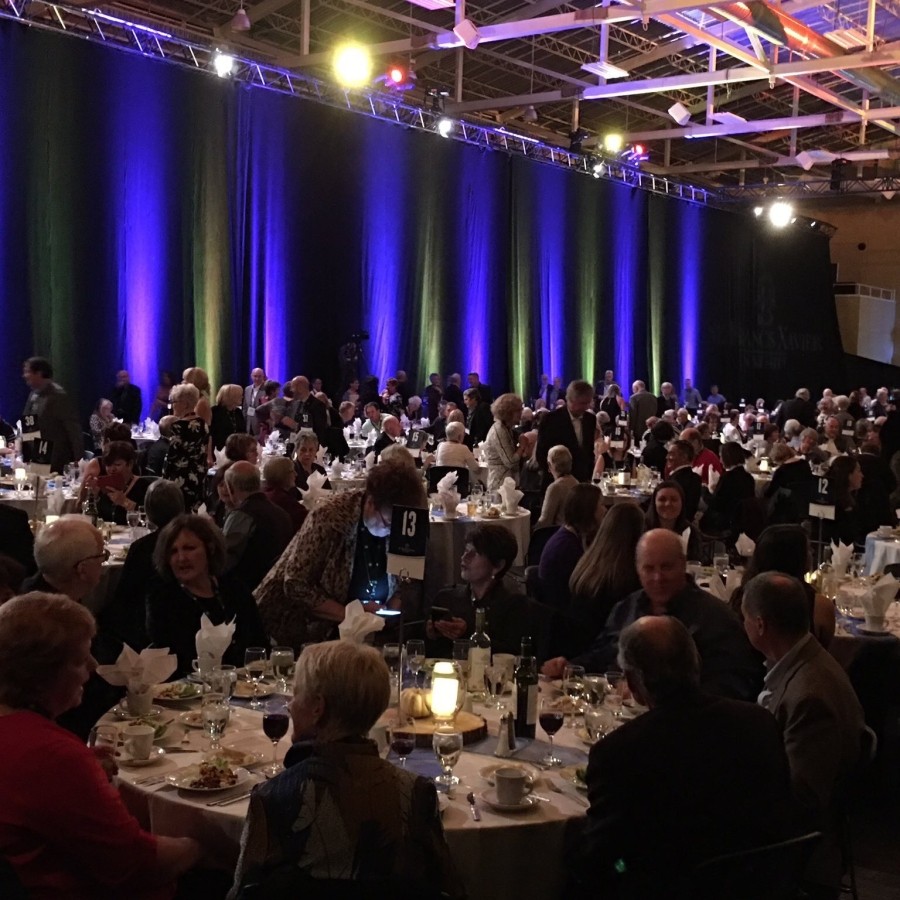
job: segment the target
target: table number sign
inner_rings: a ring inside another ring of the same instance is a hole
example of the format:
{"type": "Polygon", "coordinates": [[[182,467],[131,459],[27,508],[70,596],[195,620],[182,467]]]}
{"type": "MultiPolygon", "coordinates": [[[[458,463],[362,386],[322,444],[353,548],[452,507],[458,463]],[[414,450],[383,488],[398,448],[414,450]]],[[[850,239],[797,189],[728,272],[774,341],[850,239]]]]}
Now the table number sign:
{"type": "Polygon", "coordinates": [[[822,519],[835,520],[835,502],[829,479],[824,476],[816,476],[816,491],[809,506],[809,513],[811,517],[822,519]]]}
{"type": "Polygon", "coordinates": [[[623,418],[617,418],[613,430],[610,441],[610,449],[625,449],[627,434],[627,419],[623,418]]]}
{"type": "Polygon", "coordinates": [[[42,474],[48,474],[53,450],[53,442],[43,439],[41,434],[39,418],[36,414],[27,414],[22,417],[22,455],[23,461],[33,467],[42,474]]]}
{"type": "Polygon", "coordinates": [[[388,540],[387,571],[391,574],[398,575],[402,573],[413,579],[424,580],[425,558],[429,534],[429,509],[394,505],[393,510],[390,535],[388,540]]]}
{"type": "Polygon", "coordinates": [[[426,432],[419,430],[412,430],[407,439],[406,448],[414,457],[418,457],[427,446],[430,435],[426,432]]]}

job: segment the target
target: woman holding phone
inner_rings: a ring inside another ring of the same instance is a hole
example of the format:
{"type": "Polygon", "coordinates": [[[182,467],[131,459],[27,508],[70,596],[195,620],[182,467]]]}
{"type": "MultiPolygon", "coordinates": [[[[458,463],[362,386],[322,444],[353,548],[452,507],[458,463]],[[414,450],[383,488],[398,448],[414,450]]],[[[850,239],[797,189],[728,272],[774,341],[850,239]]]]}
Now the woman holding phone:
{"type": "Polygon", "coordinates": [[[98,493],[98,510],[102,519],[121,525],[127,524],[127,513],[136,510],[144,504],[144,499],[148,488],[153,479],[144,479],[134,473],[136,454],[130,442],[112,441],[103,459],[106,474],[97,477],[95,482],[98,493]]]}

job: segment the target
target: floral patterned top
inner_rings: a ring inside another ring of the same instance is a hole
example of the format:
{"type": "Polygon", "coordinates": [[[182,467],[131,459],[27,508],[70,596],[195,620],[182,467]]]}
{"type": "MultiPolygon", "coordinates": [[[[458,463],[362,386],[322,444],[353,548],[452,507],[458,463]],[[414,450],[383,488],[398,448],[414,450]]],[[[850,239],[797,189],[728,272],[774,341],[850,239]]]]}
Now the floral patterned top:
{"type": "Polygon", "coordinates": [[[186,510],[195,509],[203,498],[203,490],[207,469],[207,451],[209,439],[209,430],[205,422],[196,415],[180,419],[173,423],[164,472],[164,477],[180,487],[184,496],[186,510]]]}

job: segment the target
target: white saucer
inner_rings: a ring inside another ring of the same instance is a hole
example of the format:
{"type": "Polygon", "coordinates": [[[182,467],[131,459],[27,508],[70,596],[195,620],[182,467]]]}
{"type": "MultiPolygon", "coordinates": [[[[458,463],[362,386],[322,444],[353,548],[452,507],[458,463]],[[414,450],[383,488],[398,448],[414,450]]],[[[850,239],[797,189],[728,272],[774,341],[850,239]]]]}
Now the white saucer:
{"type": "Polygon", "coordinates": [[[888,636],[892,633],[885,628],[877,630],[867,628],[863,626],[858,626],[858,633],[868,636],[888,636]]]}
{"type": "Polygon", "coordinates": [[[148,713],[141,715],[135,715],[130,712],[125,702],[124,702],[117,705],[112,711],[116,718],[124,720],[149,719],[159,717],[163,712],[162,707],[155,705],[151,705],[148,713]]]}
{"type": "Polygon", "coordinates": [[[161,747],[155,746],[151,749],[150,756],[146,759],[134,759],[124,750],[118,752],[115,757],[115,760],[118,765],[125,767],[141,767],[153,764],[165,757],[166,751],[161,747]]]}
{"type": "Polygon", "coordinates": [[[519,812],[535,808],[539,805],[539,801],[533,796],[529,794],[523,797],[520,803],[516,804],[504,804],[499,801],[495,788],[490,788],[480,793],[479,796],[488,806],[497,811],[504,812],[519,812]]]}

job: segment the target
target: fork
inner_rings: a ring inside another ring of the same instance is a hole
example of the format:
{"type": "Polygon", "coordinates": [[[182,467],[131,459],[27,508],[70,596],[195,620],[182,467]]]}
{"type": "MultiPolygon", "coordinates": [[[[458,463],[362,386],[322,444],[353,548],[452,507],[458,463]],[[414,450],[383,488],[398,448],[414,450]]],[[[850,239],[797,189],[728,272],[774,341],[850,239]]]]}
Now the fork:
{"type": "Polygon", "coordinates": [[[571,799],[580,805],[586,808],[590,806],[589,802],[582,797],[564,790],[548,777],[544,779],[545,781],[552,792],[561,794],[571,799]]]}
{"type": "Polygon", "coordinates": [[[165,780],[165,776],[159,775],[155,775],[151,776],[146,776],[135,780],[131,783],[138,786],[150,786],[163,783],[165,780]]]}

